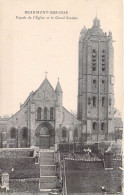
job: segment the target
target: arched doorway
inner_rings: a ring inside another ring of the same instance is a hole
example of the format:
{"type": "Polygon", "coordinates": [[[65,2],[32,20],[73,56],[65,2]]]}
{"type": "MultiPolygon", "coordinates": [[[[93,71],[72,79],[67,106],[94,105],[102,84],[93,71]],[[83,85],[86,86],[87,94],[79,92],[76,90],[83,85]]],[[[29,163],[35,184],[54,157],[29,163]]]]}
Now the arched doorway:
{"type": "Polygon", "coordinates": [[[54,129],[51,124],[47,122],[44,122],[38,126],[35,132],[36,138],[36,146],[40,147],[42,149],[47,149],[53,146],[54,146],[55,140],[55,133],[54,129]]]}

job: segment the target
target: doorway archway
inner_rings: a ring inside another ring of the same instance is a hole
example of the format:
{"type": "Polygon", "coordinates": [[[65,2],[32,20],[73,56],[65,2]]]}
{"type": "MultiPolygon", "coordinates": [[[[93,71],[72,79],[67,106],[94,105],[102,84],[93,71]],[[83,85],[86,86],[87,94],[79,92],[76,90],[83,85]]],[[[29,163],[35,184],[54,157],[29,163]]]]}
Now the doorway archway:
{"type": "Polygon", "coordinates": [[[40,124],[37,128],[35,132],[36,138],[36,146],[40,147],[42,149],[48,149],[52,146],[54,146],[55,140],[55,131],[53,127],[50,123],[46,122],[44,122],[40,124]]]}

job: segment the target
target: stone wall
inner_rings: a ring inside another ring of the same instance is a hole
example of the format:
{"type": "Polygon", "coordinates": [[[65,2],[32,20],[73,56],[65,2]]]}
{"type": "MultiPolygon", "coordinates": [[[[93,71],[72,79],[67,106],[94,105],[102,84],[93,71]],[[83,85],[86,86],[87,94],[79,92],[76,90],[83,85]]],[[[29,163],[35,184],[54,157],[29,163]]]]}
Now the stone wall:
{"type": "Polygon", "coordinates": [[[77,141],[79,141],[81,137],[82,133],[81,126],[81,122],[76,119],[75,116],[74,116],[67,110],[63,107],[62,108],[62,124],[61,122],[59,126],[56,130],[56,139],[57,143],[58,143],[63,141],[62,134],[63,129],[66,129],[67,135],[66,140],[64,141],[69,142],[70,142],[70,143],[74,141],[73,137],[74,133],[74,130],[77,129],[78,131],[78,136],[77,141]]]}
{"type": "MultiPolygon", "coordinates": [[[[11,117],[9,119],[7,125],[7,143],[8,147],[21,147],[22,137],[22,129],[26,127],[28,129],[28,133],[29,135],[28,122],[28,108],[27,104],[23,107],[16,113],[11,117]],[[11,139],[11,134],[10,136],[12,128],[15,128],[16,130],[16,136],[15,138],[11,139]]],[[[28,143],[27,147],[29,145],[28,143]]]]}

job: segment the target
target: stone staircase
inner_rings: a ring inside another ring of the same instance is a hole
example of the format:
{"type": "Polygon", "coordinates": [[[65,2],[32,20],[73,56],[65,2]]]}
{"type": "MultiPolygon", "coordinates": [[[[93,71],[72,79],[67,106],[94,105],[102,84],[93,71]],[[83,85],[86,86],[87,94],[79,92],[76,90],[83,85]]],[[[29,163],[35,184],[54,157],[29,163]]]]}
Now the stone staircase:
{"type": "Polygon", "coordinates": [[[55,171],[56,167],[54,161],[54,150],[48,149],[41,149],[40,152],[40,174],[39,187],[41,192],[45,192],[45,191],[47,192],[53,190],[51,189],[56,189],[57,178],[56,177],[56,169],[55,171]]]}

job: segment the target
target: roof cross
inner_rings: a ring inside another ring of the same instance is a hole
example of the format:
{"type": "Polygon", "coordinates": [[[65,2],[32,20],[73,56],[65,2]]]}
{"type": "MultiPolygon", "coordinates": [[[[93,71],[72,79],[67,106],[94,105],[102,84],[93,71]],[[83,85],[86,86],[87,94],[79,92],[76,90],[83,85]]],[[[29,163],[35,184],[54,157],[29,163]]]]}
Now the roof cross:
{"type": "Polygon", "coordinates": [[[46,70],[45,74],[45,78],[47,78],[47,76],[48,72],[46,70]]]}

